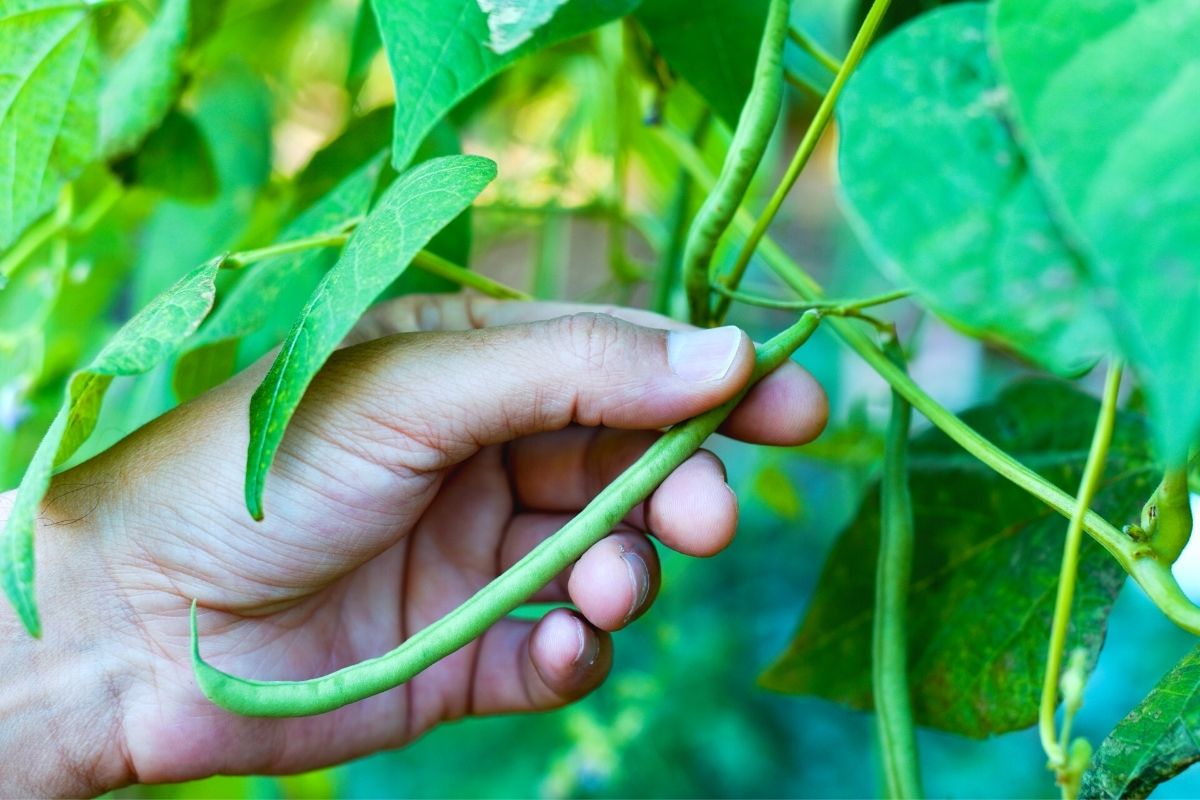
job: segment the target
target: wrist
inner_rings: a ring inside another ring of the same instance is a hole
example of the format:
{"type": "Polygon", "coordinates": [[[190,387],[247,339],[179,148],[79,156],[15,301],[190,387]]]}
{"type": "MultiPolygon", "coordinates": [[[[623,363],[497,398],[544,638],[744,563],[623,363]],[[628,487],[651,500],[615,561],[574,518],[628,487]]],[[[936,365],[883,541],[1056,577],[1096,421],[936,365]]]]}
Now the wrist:
{"type": "MultiPolygon", "coordinates": [[[[43,622],[43,639],[34,640],[23,627],[6,598],[0,601],[0,717],[4,722],[0,727],[0,796],[80,796],[97,794],[130,782],[133,777],[126,758],[122,725],[122,699],[132,671],[130,663],[104,634],[111,597],[103,597],[104,562],[96,556],[99,544],[85,517],[68,522],[42,521],[37,532],[38,594],[43,622]]],[[[7,519],[14,493],[0,494],[0,528],[7,519]]]]}

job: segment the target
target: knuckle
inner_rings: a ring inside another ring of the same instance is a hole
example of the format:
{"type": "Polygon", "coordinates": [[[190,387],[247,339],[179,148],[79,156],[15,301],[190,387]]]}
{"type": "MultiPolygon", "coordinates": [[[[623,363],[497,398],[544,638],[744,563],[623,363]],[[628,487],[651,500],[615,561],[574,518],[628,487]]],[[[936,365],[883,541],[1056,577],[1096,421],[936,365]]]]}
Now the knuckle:
{"type": "Polygon", "coordinates": [[[598,313],[584,312],[560,318],[558,325],[562,341],[561,351],[574,362],[592,370],[604,370],[621,351],[620,345],[625,333],[625,325],[614,317],[598,313]]]}

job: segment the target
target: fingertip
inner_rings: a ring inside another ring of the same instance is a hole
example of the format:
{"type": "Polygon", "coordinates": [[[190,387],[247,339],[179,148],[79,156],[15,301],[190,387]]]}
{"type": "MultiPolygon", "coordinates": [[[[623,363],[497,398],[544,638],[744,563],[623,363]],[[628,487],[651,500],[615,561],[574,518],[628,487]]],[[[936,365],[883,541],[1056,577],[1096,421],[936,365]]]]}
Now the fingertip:
{"type": "Polygon", "coordinates": [[[579,614],[563,607],[551,611],[537,623],[532,634],[530,644],[530,660],[542,683],[555,695],[564,700],[573,700],[585,695],[601,683],[611,669],[612,657],[611,637],[588,624],[579,614]]]}
{"type": "Polygon", "coordinates": [[[612,534],[589,549],[574,566],[568,581],[568,591],[573,602],[591,624],[602,630],[611,631],[620,629],[641,615],[654,599],[660,580],[660,566],[654,547],[647,537],[640,533],[622,532],[612,534]]]}
{"type": "Polygon", "coordinates": [[[829,405],[827,396],[822,386],[809,372],[794,362],[788,361],[755,385],[721,428],[721,432],[738,439],[767,445],[786,446],[802,445],[817,438],[824,429],[828,419],[829,405]]]}
{"type": "Polygon", "coordinates": [[[701,449],[670,474],[649,499],[646,517],[647,528],[662,542],[678,552],[697,557],[712,557],[729,545],[736,532],[739,510],[736,496],[725,481],[724,465],[711,451],[701,449]]]}

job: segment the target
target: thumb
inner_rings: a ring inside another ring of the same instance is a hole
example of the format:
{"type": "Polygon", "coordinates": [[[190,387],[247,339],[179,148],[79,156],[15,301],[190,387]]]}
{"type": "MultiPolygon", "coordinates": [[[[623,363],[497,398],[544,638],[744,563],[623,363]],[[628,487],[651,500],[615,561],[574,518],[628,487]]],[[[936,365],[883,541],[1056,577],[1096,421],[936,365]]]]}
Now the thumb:
{"type": "Polygon", "coordinates": [[[417,469],[440,469],[462,460],[482,447],[533,433],[561,429],[569,424],[650,430],[678,422],[727,401],[747,382],[753,369],[754,347],[746,335],[736,327],[668,331],[640,326],[602,314],[580,313],[546,321],[452,333],[404,334],[350,348],[339,366],[360,370],[355,401],[399,440],[407,461],[423,452],[422,463],[407,465],[417,469]]]}

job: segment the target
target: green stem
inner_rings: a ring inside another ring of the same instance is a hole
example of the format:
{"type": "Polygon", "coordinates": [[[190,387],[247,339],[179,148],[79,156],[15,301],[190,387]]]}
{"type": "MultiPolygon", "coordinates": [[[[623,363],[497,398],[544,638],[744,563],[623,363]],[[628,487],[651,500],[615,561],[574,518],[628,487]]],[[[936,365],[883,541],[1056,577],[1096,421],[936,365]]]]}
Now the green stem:
{"type": "Polygon", "coordinates": [[[1064,545],[1039,710],[1039,734],[1051,768],[1059,773],[1067,764],[1066,747],[1059,741],[1055,728],[1055,716],[1062,665],[1078,568],[1079,551],[1083,532],[1084,514],[1097,490],[1102,477],[1114,426],[1122,366],[1117,359],[1109,364],[1099,413],[1074,508],[1071,514],[1064,545]]]}
{"type": "Polygon", "coordinates": [[[493,298],[529,301],[534,299],[533,296],[488,277],[455,264],[427,250],[421,250],[413,260],[412,265],[426,272],[466,287],[474,289],[482,294],[493,298]]]}
{"type": "Polygon", "coordinates": [[[785,81],[795,89],[819,102],[825,97],[825,92],[810,83],[800,76],[789,70],[785,70],[784,77],[785,81]]]}
{"type": "MultiPolygon", "coordinates": [[[[922,795],[919,759],[909,690],[906,627],[908,593],[914,544],[914,523],[908,479],[908,441],[911,419],[911,405],[898,393],[893,390],[891,416],[887,436],[881,490],[881,519],[880,544],[877,564],[873,634],[872,680],[877,729],[888,798],[916,798],[922,795]]],[[[904,356],[894,335],[885,340],[884,350],[898,369],[905,370],[904,356]]]]}
{"type": "Polygon", "coordinates": [[[545,586],[605,535],[711,435],[757,381],[783,363],[817,329],[819,312],[807,312],[793,325],[758,348],[752,379],[735,397],[713,409],[680,424],[659,438],[636,462],[599,493],[575,518],[449,614],[417,633],[391,652],[310,681],[257,681],[235,677],[208,665],[200,656],[195,601],[192,606],[191,623],[193,670],[200,688],[211,701],[224,708],[247,716],[286,717],[323,713],[400,685],[431,665],[469,643],[545,586]]]}
{"type": "Polygon", "coordinates": [[[28,229],[25,233],[0,260],[0,287],[37,250],[61,232],[75,238],[91,231],[123,195],[123,189],[119,183],[114,181],[106,186],[73,220],[69,214],[65,216],[57,211],[44,217],[28,229]]]}
{"type": "MultiPolygon", "coordinates": [[[[863,56],[889,5],[890,0],[873,0],[872,5],[855,37],[845,60],[838,68],[832,84],[819,105],[784,175],[746,240],[730,272],[718,279],[729,288],[737,288],[759,244],[795,182],[814,151],[831,118],[841,90],[863,56]]],[[[727,297],[717,301],[713,316],[718,325],[723,321],[731,303],[727,297]]]]}
{"type": "Polygon", "coordinates": [[[347,242],[351,234],[345,230],[334,233],[324,233],[296,239],[263,247],[230,254],[226,259],[223,265],[225,269],[238,269],[268,259],[316,248],[331,247],[340,247],[347,242]]]}
{"type": "MultiPolygon", "coordinates": [[[[681,167],[667,217],[667,242],[660,252],[658,273],[653,308],[658,314],[671,315],[673,301],[681,276],[683,250],[688,230],[688,213],[693,192],[693,181],[687,169],[681,167]]],[[[691,135],[691,142],[698,147],[708,129],[712,114],[705,110],[696,123],[691,135]]]]}
{"type": "Polygon", "coordinates": [[[788,35],[790,39],[831,73],[836,74],[842,70],[843,63],[821,46],[804,31],[795,27],[789,27],[788,35]]]}
{"type": "MultiPolygon", "coordinates": [[[[826,321],[836,334],[886,381],[932,423],[977,459],[1068,519],[1076,507],[1075,499],[1003,451],[939,404],[888,359],[863,330],[850,319],[834,317],[826,321]]],[[[1084,518],[1084,529],[1114,557],[1168,618],[1185,630],[1200,635],[1200,609],[1183,592],[1171,572],[1169,563],[1150,556],[1129,537],[1094,512],[1088,511],[1084,518]]],[[[802,297],[813,300],[823,299],[822,287],[776,243],[765,234],[758,250],[768,267],[786,284],[802,297]]],[[[665,128],[660,130],[660,139],[671,148],[702,190],[709,190],[714,179],[699,154],[685,138],[665,128]]],[[[739,214],[734,220],[746,230],[753,223],[748,214],[739,214]]]]}
{"type": "Polygon", "coordinates": [[[835,312],[861,309],[884,304],[909,297],[913,291],[905,289],[892,291],[862,298],[807,300],[784,300],[730,289],[719,284],[714,284],[713,288],[715,292],[738,302],[771,309],[801,311],[817,309],[835,312]]]}

